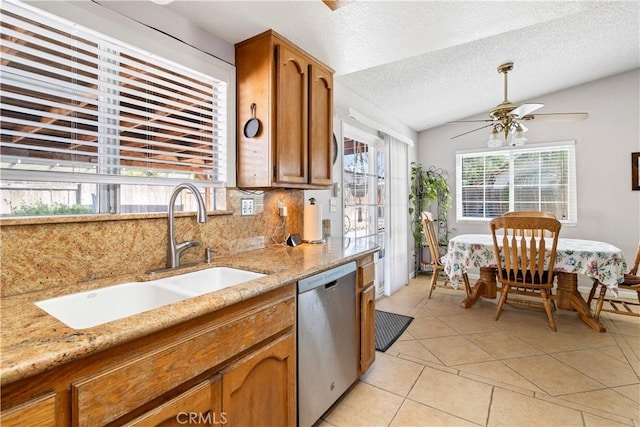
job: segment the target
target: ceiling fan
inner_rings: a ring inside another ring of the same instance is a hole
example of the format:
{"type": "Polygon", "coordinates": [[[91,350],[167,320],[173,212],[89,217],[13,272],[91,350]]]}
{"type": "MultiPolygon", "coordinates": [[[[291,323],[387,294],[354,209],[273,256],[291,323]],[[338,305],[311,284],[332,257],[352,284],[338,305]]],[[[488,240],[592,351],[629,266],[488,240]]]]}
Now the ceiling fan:
{"type": "Polygon", "coordinates": [[[490,119],[478,120],[465,120],[448,122],[452,124],[461,123],[483,122],[487,124],[479,128],[471,130],[455,136],[450,139],[453,139],[485,128],[492,127],[491,137],[487,144],[490,147],[496,147],[504,145],[505,141],[510,141],[508,145],[522,145],[527,141],[523,134],[527,129],[523,122],[530,121],[552,121],[575,120],[584,120],[588,118],[588,113],[553,113],[531,114],[545,105],[539,103],[523,104],[519,106],[512,103],[508,100],[508,72],[513,69],[513,63],[509,62],[498,66],[497,71],[504,75],[504,100],[489,112],[490,119]],[[499,138],[500,133],[504,133],[504,141],[499,138]]]}

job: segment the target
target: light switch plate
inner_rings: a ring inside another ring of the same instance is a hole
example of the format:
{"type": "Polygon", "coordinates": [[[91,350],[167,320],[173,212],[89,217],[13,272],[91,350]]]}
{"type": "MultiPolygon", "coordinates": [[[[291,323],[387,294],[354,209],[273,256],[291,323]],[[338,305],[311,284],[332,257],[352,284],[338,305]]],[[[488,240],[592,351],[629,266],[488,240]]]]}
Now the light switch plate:
{"type": "Polygon", "coordinates": [[[333,213],[336,212],[337,212],[337,208],[338,200],[336,197],[332,197],[330,198],[329,199],[329,212],[333,213]]]}
{"type": "Polygon", "coordinates": [[[254,200],[250,198],[242,198],[241,201],[241,214],[242,216],[249,215],[253,215],[254,213],[254,200]]]}

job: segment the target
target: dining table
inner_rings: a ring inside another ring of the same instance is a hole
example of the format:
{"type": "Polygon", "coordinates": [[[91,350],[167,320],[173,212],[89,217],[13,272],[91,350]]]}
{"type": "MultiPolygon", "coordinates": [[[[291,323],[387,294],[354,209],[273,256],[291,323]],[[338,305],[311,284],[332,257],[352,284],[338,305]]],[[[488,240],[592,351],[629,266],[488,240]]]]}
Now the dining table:
{"type": "MultiPolygon", "coordinates": [[[[599,320],[593,317],[589,306],[578,290],[578,275],[582,275],[606,285],[616,296],[618,292],[618,284],[622,282],[627,268],[627,263],[621,250],[615,246],[605,242],[568,238],[558,238],[554,271],[556,278],[556,293],[552,296],[559,309],[576,311],[584,322],[595,331],[605,332],[606,328],[599,320]]],[[[496,298],[498,290],[497,277],[497,267],[491,234],[464,234],[453,237],[449,242],[447,252],[440,260],[453,288],[458,288],[460,279],[466,277],[468,268],[479,268],[479,277],[465,300],[460,304],[464,308],[471,308],[480,297],[487,298],[496,298]]],[[[502,239],[498,238],[499,246],[502,239]]]]}

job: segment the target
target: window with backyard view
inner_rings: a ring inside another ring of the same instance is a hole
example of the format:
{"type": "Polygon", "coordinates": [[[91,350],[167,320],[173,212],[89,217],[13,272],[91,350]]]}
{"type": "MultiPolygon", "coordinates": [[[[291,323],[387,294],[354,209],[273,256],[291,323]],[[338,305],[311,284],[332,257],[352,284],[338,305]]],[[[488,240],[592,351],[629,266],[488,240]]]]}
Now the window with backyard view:
{"type": "Polygon", "coordinates": [[[575,143],[573,141],[553,144],[531,144],[525,148],[458,152],[456,156],[456,180],[457,220],[476,220],[489,219],[503,214],[509,211],[543,211],[552,213],[565,224],[572,224],[577,222],[576,205],[575,152],[575,143]]]}
{"type": "MultiPolygon", "coordinates": [[[[199,52],[190,53],[194,68],[176,62],[17,1],[8,0],[1,3],[2,45],[3,62],[2,69],[0,166],[2,175],[0,212],[3,216],[55,214],[152,212],[165,211],[171,190],[179,182],[190,181],[198,186],[208,202],[208,209],[224,209],[224,186],[226,182],[227,100],[229,83],[226,79],[225,69],[217,66],[219,60],[199,52]]],[[[141,36],[134,42],[144,43],[141,36]]]]}

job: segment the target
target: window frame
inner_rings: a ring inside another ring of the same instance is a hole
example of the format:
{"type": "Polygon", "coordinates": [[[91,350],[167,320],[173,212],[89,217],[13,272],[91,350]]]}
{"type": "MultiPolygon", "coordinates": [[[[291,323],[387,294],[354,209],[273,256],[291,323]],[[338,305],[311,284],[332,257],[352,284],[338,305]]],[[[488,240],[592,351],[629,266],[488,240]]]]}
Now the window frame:
{"type": "MultiPolygon", "coordinates": [[[[476,157],[480,154],[484,157],[492,155],[507,155],[509,159],[509,211],[515,210],[514,172],[513,168],[515,155],[520,153],[535,152],[543,153],[558,150],[567,150],[568,155],[567,164],[567,184],[568,188],[567,201],[567,218],[558,218],[563,225],[570,226],[576,226],[578,221],[577,210],[577,192],[575,140],[531,144],[515,147],[508,146],[504,147],[467,150],[456,150],[456,221],[464,223],[487,223],[494,217],[463,217],[463,203],[462,162],[465,156],[472,155],[476,157]]],[[[486,203],[486,196],[481,202],[486,203]]]]}

